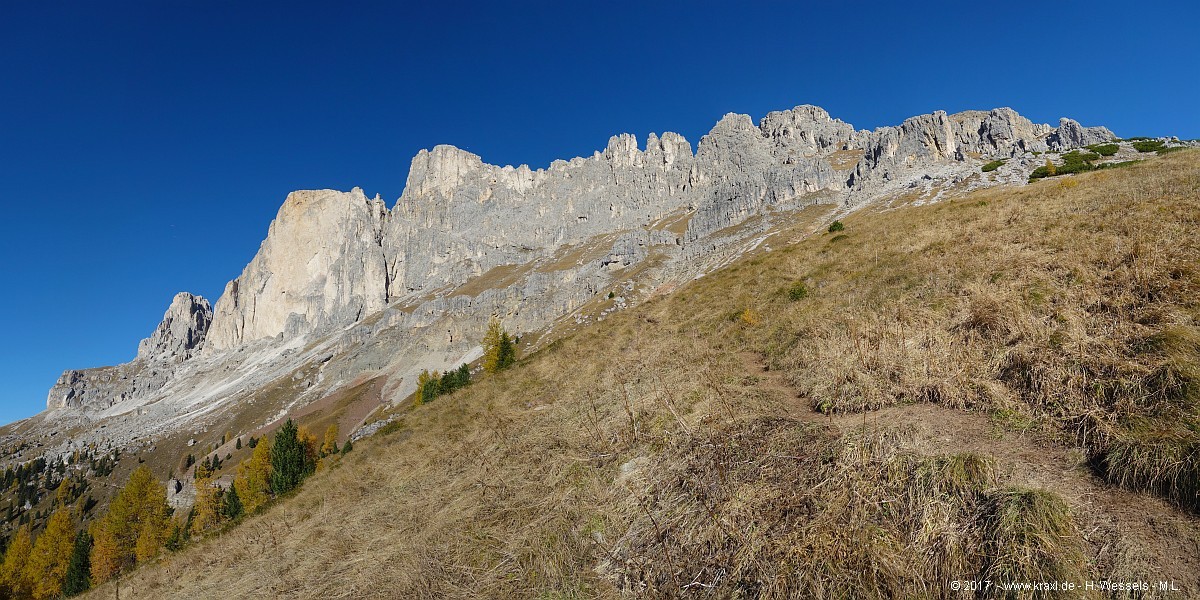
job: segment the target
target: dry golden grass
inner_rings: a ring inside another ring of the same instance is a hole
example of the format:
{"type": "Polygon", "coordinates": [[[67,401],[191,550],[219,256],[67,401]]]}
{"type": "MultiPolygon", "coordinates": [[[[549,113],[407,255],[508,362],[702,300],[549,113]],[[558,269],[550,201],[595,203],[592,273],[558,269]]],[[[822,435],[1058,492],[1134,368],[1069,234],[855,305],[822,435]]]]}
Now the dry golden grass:
{"type": "MultiPolygon", "coordinates": [[[[764,597],[971,597],[948,587],[947,580],[992,577],[1030,580],[1170,577],[1200,593],[1200,526],[1195,518],[1154,498],[1105,487],[1094,474],[1059,463],[1078,444],[1101,477],[1187,505],[1195,484],[1197,223],[1200,219],[1200,156],[1184,151],[1126,169],[1083,174],[1073,189],[1046,182],[1018,190],[996,190],[937,205],[850,216],[841,240],[824,234],[750,258],[548,346],[510,371],[408,412],[399,430],[364,441],[289,497],[243,523],[124,578],[121,597],[455,598],[764,597]],[[869,422],[863,410],[918,402],[933,412],[884,412],[887,425],[869,422]],[[995,438],[979,427],[979,417],[960,408],[992,414],[995,438]],[[747,367],[747,356],[762,357],[770,371],[747,367]],[[809,292],[794,301],[788,291],[797,280],[809,292]]],[[[93,592],[111,598],[112,584],[93,592]]]]}

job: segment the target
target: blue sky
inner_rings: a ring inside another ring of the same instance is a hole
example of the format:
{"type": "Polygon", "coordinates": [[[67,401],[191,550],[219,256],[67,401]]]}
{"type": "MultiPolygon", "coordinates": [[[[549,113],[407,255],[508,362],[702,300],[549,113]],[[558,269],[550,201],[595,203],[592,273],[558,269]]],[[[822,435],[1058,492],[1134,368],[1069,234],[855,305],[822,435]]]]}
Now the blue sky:
{"type": "Polygon", "coordinates": [[[1108,126],[1119,134],[1200,137],[1200,10],[1192,3],[1119,2],[745,3],[672,2],[522,3],[521,8],[469,3],[153,1],[6,3],[0,10],[0,242],[0,422],[23,418],[43,409],[48,388],[63,370],[128,361],[177,291],[187,290],[213,299],[254,255],[280,203],[291,189],[360,187],[393,202],[402,191],[410,159],[420,149],[447,142],[480,154],[487,162],[542,167],[554,159],[591,154],[616,133],[680,132],[694,144],[724,112],[763,113],[810,102],[861,128],[873,128],[931,111],[1010,106],[1036,121],[1055,123],[1061,115],[1108,126]]]}

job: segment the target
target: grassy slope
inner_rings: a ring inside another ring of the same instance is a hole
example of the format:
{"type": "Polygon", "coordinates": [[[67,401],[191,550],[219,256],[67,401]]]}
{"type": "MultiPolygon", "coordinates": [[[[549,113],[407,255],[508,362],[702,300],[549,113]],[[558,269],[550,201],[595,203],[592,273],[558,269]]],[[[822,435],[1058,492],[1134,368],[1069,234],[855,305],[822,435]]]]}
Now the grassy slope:
{"type": "Polygon", "coordinates": [[[1197,402],[1200,152],[1181,152],[1134,167],[1044,182],[1018,190],[990,190],[931,206],[854,214],[843,237],[823,234],[755,256],[556,343],[512,370],[408,413],[402,430],[365,441],[286,501],[123,580],[122,597],[612,597],[624,594],[702,597],[954,596],[943,582],[955,578],[1039,580],[1113,577],[1172,578],[1200,594],[1200,524],[1196,518],[1197,402]],[[803,280],[809,296],[792,301],[785,290],[803,280]]]}

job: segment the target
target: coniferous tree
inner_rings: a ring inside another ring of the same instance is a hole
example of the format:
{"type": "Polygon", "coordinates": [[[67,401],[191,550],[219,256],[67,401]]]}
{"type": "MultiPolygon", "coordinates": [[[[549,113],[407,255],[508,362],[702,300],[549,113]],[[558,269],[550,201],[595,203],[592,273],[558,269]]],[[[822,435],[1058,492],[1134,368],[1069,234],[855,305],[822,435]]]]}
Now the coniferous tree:
{"type": "Polygon", "coordinates": [[[281,495],[297,487],[306,473],[306,461],[304,448],[298,436],[298,430],[296,424],[289,418],[275,435],[270,454],[271,461],[270,488],[275,495],[281,495]]]}
{"type": "Polygon", "coordinates": [[[191,533],[199,535],[210,529],[217,527],[221,523],[224,511],[223,498],[223,490],[210,479],[206,478],[196,481],[196,497],[194,506],[196,513],[191,525],[191,533]]]}
{"type": "Polygon", "coordinates": [[[239,489],[239,498],[243,504],[245,512],[252,513],[268,501],[271,491],[271,446],[269,438],[260,443],[256,443],[250,458],[238,465],[235,482],[239,489]]]}
{"type": "Polygon", "coordinates": [[[242,442],[241,437],[238,437],[235,444],[235,449],[239,451],[242,447],[242,442]]]}
{"type": "Polygon", "coordinates": [[[500,348],[505,332],[499,319],[493,316],[489,322],[488,328],[482,341],[483,351],[483,366],[485,371],[489,373],[495,373],[502,369],[500,354],[500,348]]]}
{"type": "Polygon", "coordinates": [[[183,548],[182,529],[178,522],[174,522],[171,528],[171,532],[164,543],[164,547],[171,552],[176,552],[183,548]]]}
{"type": "Polygon", "coordinates": [[[347,439],[343,446],[342,445],[341,454],[344,455],[348,453],[352,450],[353,445],[351,440],[347,439]]]}
{"type": "Polygon", "coordinates": [[[516,359],[516,347],[514,342],[507,332],[502,332],[498,353],[498,370],[503,370],[508,368],[514,364],[516,359]]]}
{"type": "Polygon", "coordinates": [[[338,454],[338,445],[337,440],[339,433],[337,422],[335,422],[328,427],[325,432],[324,439],[321,449],[321,453],[324,455],[338,454]]]}
{"type": "Polygon", "coordinates": [[[166,502],[166,487],[154,478],[148,468],[141,466],[132,473],[128,481],[109,505],[109,510],[95,526],[93,533],[93,550],[91,559],[92,579],[94,583],[102,583],[130,568],[138,561],[154,556],[165,538],[169,508],[166,502]]]}
{"type": "Polygon", "coordinates": [[[0,586],[9,598],[27,598],[31,596],[33,582],[29,581],[26,568],[29,561],[32,549],[30,526],[26,525],[21,527],[10,541],[4,555],[3,563],[0,567],[0,586]]]}
{"type": "Polygon", "coordinates": [[[69,511],[60,507],[50,518],[45,529],[33,544],[29,559],[26,564],[26,578],[32,585],[32,597],[36,600],[46,600],[58,596],[62,590],[64,579],[69,565],[75,538],[75,529],[69,511]]]}
{"type": "Polygon", "coordinates": [[[74,596],[86,591],[91,587],[90,572],[90,556],[92,545],[92,539],[86,530],[80,530],[76,535],[71,556],[62,586],[62,593],[66,596],[74,596]]]}
{"type": "Polygon", "coordinates": [[[236,483],[233,483],[224,495],[222,512],[224,517],[229,520],[234,520],[239,518],[243,515],[244,509],[242,502],[237,492],[236,483]]]}

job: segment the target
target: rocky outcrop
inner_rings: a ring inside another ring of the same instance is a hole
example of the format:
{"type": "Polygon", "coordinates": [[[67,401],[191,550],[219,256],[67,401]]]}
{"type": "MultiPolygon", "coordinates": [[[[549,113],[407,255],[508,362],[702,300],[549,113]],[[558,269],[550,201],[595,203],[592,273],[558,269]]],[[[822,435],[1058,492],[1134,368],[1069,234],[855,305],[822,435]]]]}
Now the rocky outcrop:
{"type": "Polygon", "coordinates": [[[139,344],[137,358],[143,360],[157,360],[180,361],[185,360],[201,347],[213,317],[213,310],[208,300],[182,291],[174,297],[161,322],[153,333],[139,344]]]}
{"type": "Polygon", "coordinates": [[[1051,149],[1056,151],[1063,150],[1112,141],[1116,136],[1105,127],[1083,127],[1076,121],[1066,118],[1062,118],[1058,128],[1048,136],[1048,143],[1051,149]]]}
{"type": "Polygon", "coordinates": [[[127,400],[134,400],[153,395],[171,380],[179,363],[191,358],[202,348],[213,317],[213,311],[209,302],[202,297],[183,292],[175,296],[154,332],[140,342],[137,355],[132,361],[117,366],[65,371],[51,388],[47,400],[47,409],[79,408],[104,409],[127,400]]]}

